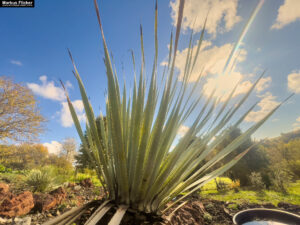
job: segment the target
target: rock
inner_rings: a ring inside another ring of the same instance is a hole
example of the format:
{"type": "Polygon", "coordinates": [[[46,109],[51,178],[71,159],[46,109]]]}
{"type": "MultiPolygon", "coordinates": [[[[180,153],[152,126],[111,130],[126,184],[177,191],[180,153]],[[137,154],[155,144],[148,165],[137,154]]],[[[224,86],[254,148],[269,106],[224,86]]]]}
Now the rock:
{"type": "Polygon", "coordinates": [[[8,185],[4,183],[0,183],[0,195],[3,194],[7,193],[9,190],[9,185],[8,185]]]}
{"type": "Polygon", "coordinates": [[[12,223],[12,219],[10,218],[11,219],[1,218],[0,216],[0,224],[11,224],[12,223]]]}
{"type": "Polygon", "coordinates": [[[67,187],[71,188],[75,187],[75,183],[69,183],[67,187]]]}
{"type": "Polygon", "coordinates": [[[18,217],[14,217],[16,218],[13,218],[13,221],[16,223],[22,221],[22,219],[18,217]]]}
{"type": "Polygon", "coordinates": [[[289,208],[289,204],[284,202],[279,202],[277,206],[281,208],[285,208],[283,209],[289,208]]]}
{"type": "Polygon", "coordinates": [[[18,218],[15,218],[14,223],[16,225],[31,225],[31,217],[27,216],[28,217],[25,217],[21,219],[19,217],[19,220],[15,220],[18,218]]]}
{"type": "Polygon", "coordinates": [[[34,195],[34,199],[35,205],[34,210],[37,211],[42,212],[47,211],[53,208],[58,205],[66,198],[66,194],[65,190],[61,187],[58,188],[52,191],[48,194],[39,193],[34,195]]]}
{"type": "Polygon", "coordinates": [[[77,191],[81,190],[82,187],[78,185],[77,184],[74,188],[75,191],[77,191]]]}
{"type": "Polygon", "coordinates": [[[80,183],[81,186],[89,188],[94,186],[93,185],[93,184],[90,178],[85,178],[87,179],[82,180],[80,183]]]}
{"type": "Polygon", "coordinates": [[[65,188],[69,187],[69,182],[65,182],[61,185],[65,188]]]}
{"type": "Polygon", "coordinates": [[[50,192],[49,194],[56,198],[57,204],[59,204],[65,199],[67,195],[65,191],[62,187],[60,187],[50,192]]]}
{"type": "Polygon", "coordinates": [[[1,202],[0,207],[0,215],[3,216],[13,217],[27,214],[34,206],[34,202],[32,193],[28,191],[26,191],[16,196],[11,194],[1,202]]]}
{"type": "Polygon", "coordinates": [[[34,194],[34,211],[44,212],[45,211],[49,210],[53,208],[57,205],[57,201],[56,201],[55,197],[49,194],[37,193],[39,194],[34,194]]]}
{"type": "Polygon", "coordinates": [[[203,217],[205,221],[210,222],[212,221],[212,216],[208,213],[204,213],[203,217]]]}
{"type": "Polygon", "coordinates": [[[7,197],[7,193],[9,192],[9,185],[8,185],[4,183],[0,183],[0,202],[5,198],[7,197]]]}

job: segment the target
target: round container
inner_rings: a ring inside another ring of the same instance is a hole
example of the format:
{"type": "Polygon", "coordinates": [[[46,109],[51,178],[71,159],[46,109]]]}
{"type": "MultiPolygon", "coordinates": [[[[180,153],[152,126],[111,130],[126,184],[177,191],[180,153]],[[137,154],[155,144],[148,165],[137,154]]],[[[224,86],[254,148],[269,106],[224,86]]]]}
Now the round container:
{"type": "Polygon", "coordinates": [[[274,224],[278,223],[291,225],[300,225],[300,216],[295,214],[280,210],[273,209],[255,208],[253,209],[249,209],[241,211],[234,215],[233,219],[233,223],[237,225],[244,225],[242,224],[253,222],[252,224],[256,224],[254,222],[257,221],[257,224],[268,224],[268,220],[272,225],[271,221],[274,224]],[[259,223],[259,221],[265,221],[265,223],[259,223]]]}

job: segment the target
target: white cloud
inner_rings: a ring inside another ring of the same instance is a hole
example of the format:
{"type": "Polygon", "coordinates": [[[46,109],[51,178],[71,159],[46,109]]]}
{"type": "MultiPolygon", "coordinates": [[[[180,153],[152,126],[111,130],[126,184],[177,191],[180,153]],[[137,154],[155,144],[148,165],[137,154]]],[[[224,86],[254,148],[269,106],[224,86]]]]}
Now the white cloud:
{"type": "Polygon", "coordinates": [[[22,66],[24,64],[20,61],[16,60],[11,60],[10,63],[18,66],[22,66]]]}
{"type": "MultiPolygon", "coordinates": [[[[205,19],[208,13],[208,18],[207,22],[206,27],[207,32],[215,36],[217,32],[223,32],[231,30],[235,24],[241,20],[241,17],[237,16],[237,12],[238,0],[186,0],[184,8],[184,15],[182,25],[183,30],[186,30],[188,28],[193,29],[196,31],[200,31],[203,27],[205,19]]],[[[171,15],[174,25],[176,25],[177,21],[178,8],[179,4],[179,0],[175,0],[170,2],[170,6],[172,10],[171,15]]]]}
{"type": "MultiPolygon", "coordinates": [[[[71,127],[73,124],[73,120],[69,110],[68,103],[66,102],[62,102],[62,108],[60,112],[59,111],[61,124],[64,127],[71,127]]],[[[73,106],[77,114],[79,121],[85,121],[86,117],[85,118],[84,108],[82,100],[74,100],[76,101],[72,101],[73,106]]]]}
{"type": "Polygon", "coordinates": [[[65,87],[68,88],[73,88],[73,86],[70,81],[66,81],[65,87]]]}
{"type": "MultiPolygon", "coordinates": [[[[207,79],[206,82],[203,87],[204,91],[204,93],[207,97],[211,95],[212,92],[215,88],[215,97],[220,98],[221,102],[226,100],[232,91],[239,81],[241,81],[244,76],[245,76],[238,72],[234,72],[229,75],[228,74],[222,75],[216,75],[207,79]]],[[[238,86],[232,97],[234,97],[238,95],[246,93],[252,85],[253,84],[249,81],[242,81],[238,86]]]]}
{"type": "MultiPolygon", "coordinates": [[[[47,81],[47,76],[44,75],[39,78],[39,79],[41,82],[41,84],[31,83],[27,83],[27,86],[36,94],[48,99],[59,101],[63,101],[66,99],[65,94],[63,88],[55,86],[54,81],[47,81]]],[[[69,87],[70,83],[69,81],[69,85],[67,81],[67,83],[69,87]]]]}
{"type": "MultiPolygon", "coordinates": [[[[190,77],[189,82],[195,82],[199,76],[199,72],[204,68],[203,76],[207,76],[203,87],[205,96],[209,96],[215,88],[215,97],[219,98],[221,101],[225,101],[235,86],[239,83],[238,87],[233,95],[233,97],[246,93],[253,84],[254,83],[249,80],[253,80],[253,74],[243,74],[237,70],[236,65],[234,65],[230,74],[223,74],[223,69],[227,59],[234,45],[228,43],[221,46],[212,46],[211,42],[207,42],[200,51],[199,56],[194,69],[190,77]]],[[[187,56],[188,49],[184,49],[183,51],[178,51],[175,65],[179,72],[179,80],[183,80],[185,65],[185,60],[187,56]]],[[[261,92],[267,88],[268,88],[272,80],[271,77],[266,77],[261,79],[257,85],[256,90],[257,92],[261,92]]],[[[247,55],[247,51],[245,49],[241,49],[236,59],[236,64],[245,60],[247,55]]],[[[230,69],[234,60],[233,59],[228,66],[229,70],[230,69]]],[[[196,44],[193,50],[193,52],[196,52],[196,44]]]]}
{"type": "Polygon", "coordinates": [[[269,75],[269,77],[261,78],[259,82],[257,83],[256,88],[257,92],[261,92],[270,86],[270,85],[272,81],[272,79],[269,75]]]}
{"type": "Polygon", "coordinates": [[[263,98],[262,99],[258,104],[259,110],[250,112],[246,118],[245,117],[245,121],[250,122],[257,122],[259,121],[271,111],[275,107],[280,103],[277,101],[276,100],[276,96],[274,96],[269,92],[267,92],[267,93],[259,97],[263,98]]]}
{"type": "Polygon", "coordinates": [[[182,125],[181,125],[178,130],[177,134],[181,137],[182,137],[188,132],[189,128],[188,126],[182,125]]]}
{"type": "Polygon", "coordinates": [[[294,123],[293,125],[292,123],[293,129],[293,131],[295,131],[299,129],[300,129],[300,123],[294,123]]]}
{"type": "Polygon", "coordinates": [[[299,116],[296,120],[296,122],[292,124],[293,128],[293,130],[297,130],[300,129],[300,118],[299,116]]]}
{"type": "Polygon", "coordinates": [[[300,93],[300,70],[298,71],[294,71],[288,75],[288,87],[291,91],[296,93],[300,93]]]}
{"type": "MultiPolygon", "coordinates": [[[[241,49],[236,59],[235,65],[233,65],[232,71],[229,75],[228,73],[223,74],[223,69],[227,59],[234,45],[228,43],[221,46],[212,46],[212,42],[207,42],[200,51],[195,67],[189,79],[189,82],[195,82],[199,75],[199,71],[204,70],[203,74],[206,78],[205,83],[203,87],[205,96],[209,96],[215,88],[215,97],[219,98],[221,101],[225,101],[235,86],[239,83],[238,87],[233,95],[233,97],[246,93],[253,84],[252,79],[253,81],[253,74],[243,74],[237,70],[236,64],[245,60],[247,55],[247,51],[245,49],[241,49]]],[[[178,51],[175,65],[179,72],[179,80],[183,79],[185,67],[185,60],[188,54],[188,50],[187,48],[181,51],[178,51]]],[[[256,91],[259,93],[263,91],[270,86],[272,79],[271,77],[265,77],[260,80],[256,87],[256,91]]],[[[232,59],[228,66],[229,69],[231,69],[233,61],[232,59]]],[[[196,44],[193,50],[193,52],[196,52],[196,44]]],[[[261,69],[256,68],[257,71],[261,69]]]]}
{"type": "Polygon", "coordinates": [[[62,144],[56,141],[51,141],[51,143],[46,143],[42,144],[46,147],[47,147],[49,153],[58,155],[61,152],[62,148],[62,144]]]}
{"type": "Polygon", "coordinates": [[[289,24],[295,21],[300,19],[300,1],[298,0],[285,0],[283,6],[282,4],[278,10],[278,12],[277,17],[275,22],[271,27],[271,29],[280,29],[289,24]]]}
{"type": "MultiPolygon", "coordinates": [[[[198,58],[191,76],[189,81],[192,82],[196,81],[199,75],[199,72],[205,67],[204,75],[211,74],[220,74],[223,72],[223,68],[230,53],[233,47],[233,45],[229,43],[225,44],[221,46],[211,46],[211,42],[204,42],[204,47],[200,50],[198,58]]],[[[175,67],[180,71],[179,79],[182,80],[184,73],[186,57],[188,52],[188,48],[177,52],[175,67]]],[[[245,49],[241,49],[236,62],[240,62],[245,60],[247,53],[245,49]]],[[[193,51],[196,52],[197,45],[195,45],[193,51]]],[[[232,67],[230,64],[228,68],[232,67]]]]}

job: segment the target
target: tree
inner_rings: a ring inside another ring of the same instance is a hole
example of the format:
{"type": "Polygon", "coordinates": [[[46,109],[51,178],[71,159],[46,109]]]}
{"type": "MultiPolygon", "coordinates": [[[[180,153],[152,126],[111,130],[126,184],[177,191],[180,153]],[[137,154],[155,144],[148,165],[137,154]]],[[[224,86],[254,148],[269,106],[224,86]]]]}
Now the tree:
{"type": "MultiPolygon", "coordinates": [[[[240,180],[240,186],[246,186],[251,184],[249,176],[252,172],[262,172],[262,177],[264,175],[262,170],[268,165],[268,161],[265,152],[257,147],[253,147],[241,160],[228,171],[227,170],[227,174],[231,179],[236,180],[240,180]]],[[[239,128],[229,128],[231,130],[227,138],[217,147],[215,151],[218,152],[225,148],[229,144],[236,138],[243,134],[239,128]]],[[[244,151],[253,145],[255,143],[251,140],[250,136],[246,141],[235,150],[232,154],[236,155],[244,151]]]]}
{"type": "Polygon", "coordinates": [[[284,169],[292,173],[294,179],[296,180],[300,178],[300,136],[299,132],[292,132],[285,134],[283,134],[279,137],[271,139],[266,140],[260,147],[263,151],[265,151],[271,165],[284,169]]]}
{"type": "Polygon", "coordinates": [[[0,163],[9,168],[20,170],[27,169],[38,168],[36,167],[45,166],[47,163],[49,154],[48,153],[48,149],[44,146],[41,144],[23,144],[19,145],[11,145],[7,146],[3,145],[0,146],[0,163]]]}
{"type": "Polygon", "coordinates": [[[77,146],[76,140],[73,138],[67,138],[61,143],[62,145],[62,150],[60,154],[61,157],[65,157],[66,160],[72,164],[74,163],[75,159],[76,152],[77,146]]]}
{"type": "Polygon", "coordinates": [[[0,164],[4,165],[5,167],[17,170],[29,169],[33,169],[43,167],[49,165],[55,166],[62,169],[67,170],[72,170],[72,164],[67,160],[65,156],[60,157],[60,156],[53,154],[49,154],[47,147],[41,144],[21,144],[19,145],[0,145],[0,164]]]}
{"type": "MultiPolygon", "coordinates": [[[[84,148],[83,144],[81,142],[80,147],[78,153],[75,157],[76,163],[76,168],[81,169],[87,168],[89,169],[93,169],[93,165],[85,149],[84,148]]],[[[106,118],[105,116],[103,118],[104,124],[105,130],[106,128],[106,118]]],[[[100,123],[100,117],[98,117],[97,116],[96,121],[97,124],[100,123]]],[[[86,141],[87,139],[87,135],[85,135],[86,141]]],[[[100,129],[99,132],[101,132],[100,129]]]]}
{"type": "Polygon", "coordinates": [[[8,139],[16,141],[31,140],[35,139],[40,133],[43,129],[42,123],[46,121],[38,109],[36,100],[33,95],[30,89],[23,85],[18,83],[15,83],[10,79],[1,75],[0,80],[0,141],[8,139]]]}
{"type": "Polygon", "coordinates": [[[93,167],[89,157],[85,149],[84,150],[84,146],[81,144],[77,155],[75,156],[76,164],[76,168],[81,169],[87,168],[89,169],[93,169],[93,167]]]}

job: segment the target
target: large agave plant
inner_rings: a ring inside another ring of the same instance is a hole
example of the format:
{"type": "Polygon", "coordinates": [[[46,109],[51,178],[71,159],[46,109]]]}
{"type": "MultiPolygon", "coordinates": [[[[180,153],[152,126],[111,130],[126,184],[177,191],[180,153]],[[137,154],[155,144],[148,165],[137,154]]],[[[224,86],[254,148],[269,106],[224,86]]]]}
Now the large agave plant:
{"type": "MultiPolygon", "coordinates": [[[[234,88],[225,101],[221,103],[212,92],[209,98],[205,98],[201,84],[201,70],[198,80],[191,84],[189,81],[199,54],[204,34],[205,26],[201,33],[196,52],[193,52],[191,45],[193,37],[191,34],[183,78],[179,80],[175,73],[176,56],[184,8],[184,0],[180,0],[175,38],[171,34],[168,62],[162,75],[158,75],[158,45],[157,22],[157,4],[155,12],[155,53],[151,77],[148,84],[145,77],[145,63],[142,27],[140,32],[141,44],[141,66],[139,70],[139,78],[135,79],[132,92],[128,94],[126,86],[121,89],[119,85],[117,74],[113,66],[105,39],[98,8],[97,1],[94,0],[104,46],[106,73],[108,84],[108,89],[106,103],[106,120],[105,125],[103,114],[98,121],[89,102],[83,83],[70,53],[74,68],[74,73],[78,83],[87,118],[86,131],[87,139],[83,132],[71,101],[66,93],[71,114],[82,143],[107,194],[106,201],[95,212],[85,224],[89,225],[97,223],[108,210],[117,205],[117,209],[109,224],[119,224],[128,208],[148,213],[160,214],[213,179],[219,176],[234,165],[250,148],[219,167],[214,167],[238,147],[269,118],[282,103],[277,106],[260,121],[253,125],[213,157],[207,158],[210,154],[226,137],[228,124],[237,128],[257,104],[251,105],[238,119],[236,113],[245,102],[262,75],[253,85],[245,95],[232,105],[232,100],[235,90],[234,88]],[[185,135],[181,138],[173,149],[171,147],[180,126],[192,116],[194,121],[185,135]],[[177,197],[183,193],[183,197],[177,197]]],[[[90,206],[88,205],[75,209],[47,224],[70,224],[90,206]]],[[[224,69],[224,74],[230,76],[230,72],[227,69],[234,56],[238,46],[260,6],[259,4],[253,12],[236,45],[229,56],[224,69]]],[[[133,64],[135,68],[135,58],[132,52],[133,64]]]]}

